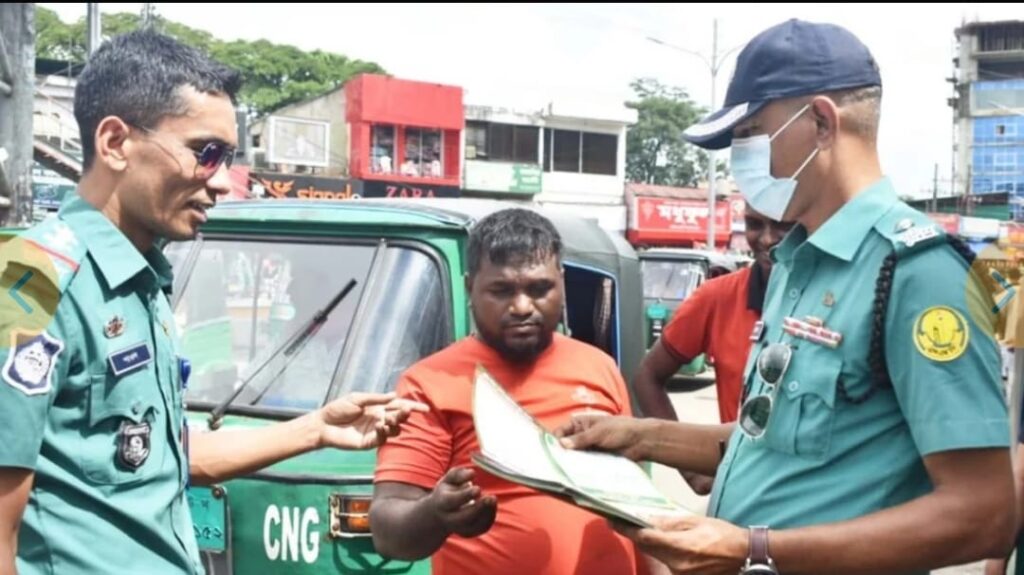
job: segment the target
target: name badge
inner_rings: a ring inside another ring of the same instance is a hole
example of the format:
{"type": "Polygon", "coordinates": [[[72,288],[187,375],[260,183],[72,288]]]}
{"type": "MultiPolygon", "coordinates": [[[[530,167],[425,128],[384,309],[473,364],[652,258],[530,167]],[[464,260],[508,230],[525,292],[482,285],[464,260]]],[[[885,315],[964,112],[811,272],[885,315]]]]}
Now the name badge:
{"type": "Polygon", "coordinates": [[[149,343],[141,342],[125,349],[111,353],[108,357],[108,361],[115,376],[120,376],[139,369],[152,362],[153,358],[149,343]]]}

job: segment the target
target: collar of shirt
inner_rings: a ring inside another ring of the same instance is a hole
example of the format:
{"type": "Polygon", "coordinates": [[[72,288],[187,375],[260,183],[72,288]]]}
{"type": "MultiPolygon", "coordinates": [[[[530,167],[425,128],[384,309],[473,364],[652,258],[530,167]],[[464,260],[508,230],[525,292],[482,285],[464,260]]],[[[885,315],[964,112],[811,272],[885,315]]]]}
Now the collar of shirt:
{"type": "Polygon", "coordinates": [[[170,264],[159,249],[155,247],[142,254],[108,218],[88,202],[77,196],[63,203],[58,216],[75,232],[76,237],[85,244],[102,276],[111,290],[115,290],[146,272],[143,276],[149,285],[167,291],[174,281],[170,264]]]}
{"type": "Polygon", "coordinates": [[[752,263],[748,279],[747,305],[747,309],[755,312],[761,314],[763,310],[763,305],[767,290],[769,274],[764,271],[761,266],[756,261],[752,263]]]}
{"type": "Polygon", "coordinates": [[[834,214],[809,238],[803,225],[796,225],[791,231],[772,251],[773,261],[790,264],[796,251],[805,241],[825,253],[847,262],[852,261],[856,253],[879,219],[887,213],[893,205],[899,201],[889,178],[883,178],[857,194],[838,211],[834,214]]]}

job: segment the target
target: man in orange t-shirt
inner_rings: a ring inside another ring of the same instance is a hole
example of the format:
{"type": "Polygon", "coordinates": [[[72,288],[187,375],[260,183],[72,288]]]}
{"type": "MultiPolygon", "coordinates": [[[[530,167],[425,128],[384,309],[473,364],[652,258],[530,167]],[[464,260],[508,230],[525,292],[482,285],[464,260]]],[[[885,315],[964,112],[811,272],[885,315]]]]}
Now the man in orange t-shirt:
{"type": "MultiPolygon", "coordinates": [[[[759,319],[771,269],[770,249],[780,242],[793,224],[774,222],[747,206],[745,214],[746,238],[754,254],[755,261],[750,267],[709,280],[692,293],[677,309],[661,337],[647,353],[633,381],[640,407],[645,416],[674,420],[678,419],[666,390],[667,383],[681,367],[703,353],[713,358],[714,364],[720,421],[724,423],[735,421],[739,407],[742,378],[749,350],[751,333],[759,319]]],[[[711,478],[683,473],[684,477],[697,494],[706,494],[711,490],[711,478]]]]}
{"type": "Polygon", "coordinates": [[[626,388],[613,360],[596,348],[556,333],[564,302],[558,233],[547,219],[526,209],[501,210],[477,223],[469,239],[467,286],[477,333],[412,366],[397,384],[400,396],[414,398],[430,406],[429,413],[414,413],[403,427],[401,436],[379,451],[370,519],[376,549],[384,556],[414,561],[431,555],[434,575],[466,574],[627,575],[637,573],[637,557],[632,543],[612,531],[605,519],[563,501],[474,469],[469,456],[480,449],[472,418],[472,387],[476,365],[483,365],[520,405],[548,429],[556,429],[577,413],[631,414],[626,388]]]}

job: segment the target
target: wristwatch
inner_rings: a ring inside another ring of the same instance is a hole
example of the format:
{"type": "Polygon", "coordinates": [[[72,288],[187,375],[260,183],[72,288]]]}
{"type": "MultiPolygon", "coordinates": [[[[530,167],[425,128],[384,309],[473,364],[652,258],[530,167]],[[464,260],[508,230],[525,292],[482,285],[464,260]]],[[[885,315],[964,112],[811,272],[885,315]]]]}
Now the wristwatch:
{"type": "Polygon", "coordinates": [[[769,555],[768,548],[768,532],[769,528],[766,526],[750,526],[750,533],[749,554],[744,566],[740,571],[740,575],[780,575],[776,567],[774,562],[769,555]]]}

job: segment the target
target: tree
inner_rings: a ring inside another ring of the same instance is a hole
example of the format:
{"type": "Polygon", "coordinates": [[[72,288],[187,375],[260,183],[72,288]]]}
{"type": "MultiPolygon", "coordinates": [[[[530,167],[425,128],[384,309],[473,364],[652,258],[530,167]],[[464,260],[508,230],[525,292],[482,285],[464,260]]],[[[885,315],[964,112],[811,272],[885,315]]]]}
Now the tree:
{"type": "MultiPolygon", "coordinates": [[[[239,96],[240,103],[245,104],[254,114],[265,114],[283,106],[310,98],[339,86],[352,77],[361,73],[386,73],[378,64],[318,50],[307,53],[291,45],[275,44],[265,40],[224,42],[203,31],[151,14],[154,28],[204,52],[224,64],[241,72],[245,81],[239,96]]],[[[81,62],[86,60],[86,23],[84,17],[71,24],[63,23],[52,10],[37,6],[37,53],[39,57],[81,62]]],[[[107,37],[142,28],[143,19],[140,14],[118,13],[102,15],[103,36],[107,37]]]]}
{"type": "MultiPolygon", "coordinates": [[[[630,86],[638,99],[625,104],[638,111],[638,122],[628,131],[627,142],[626,174],[629,181],[662,185],[695,187],[706,176],[707,156],[706,152],[687,143],[682,137],[682,132],[702,117],[707,112],[695,103],[683,89],[664,85],[654,79],[644,78],[633,81],[630,86]]],[[[725,166],[720,161],[718,169],[720,176],[725,170],[725,166]]]]}
{"type": "Polygon", "coordinates": [[[85,47],[85,41],[84,30],[81,37],[76,38],[72,25],[64,24],[58,17],[55,12],[37,5],[36,10],[36,50],[37,58],[53,59],[58,60],[80,62],[84,59],[85,47]]]}

